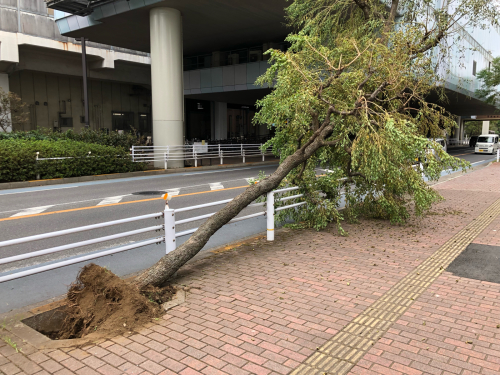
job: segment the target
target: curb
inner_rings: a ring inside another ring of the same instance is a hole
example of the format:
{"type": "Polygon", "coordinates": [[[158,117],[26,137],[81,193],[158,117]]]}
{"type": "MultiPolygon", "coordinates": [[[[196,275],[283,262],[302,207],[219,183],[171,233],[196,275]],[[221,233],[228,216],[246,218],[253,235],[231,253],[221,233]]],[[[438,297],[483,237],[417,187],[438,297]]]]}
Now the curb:
{"type": "MultiPolygon", "coordinates": [[[[9,314],[4,319],[4,329],[14,335],[18,344],[26,343],[39,350],[48,349],[74,348],[92,344],[105,338],[106,336],[98,338],[90,336],[82,338],[62,340],[53,340],[22,322],[23,320],[29,318],[52,311],[58,308],[65,306],[65,298],[61,300],[44,305],[27,311],[23,311],[15,315],[9,314]]],[[[171,300],[165,303],[161,306],[166,312],[174,307],[178,306],[185,302],[186,298],[186,290],[179,288],[171,300]]]]}
{"type": "Polygon", "coordinates": [[[0,190],[44,186],[74,183],[127,178],[140,177],[155,175],[166,175],[187,172],[194,172],[210,170],[219,170],[243,167],[277,165],[278,161],[268,161],[266,162],[256,162],[233,164],[228,164],[211,166],[189,167],[164,170],[157,170],[133,172],[99,175],[64,178],[43,180],[25,181],[18,182],[0,183],[0,190]]]}

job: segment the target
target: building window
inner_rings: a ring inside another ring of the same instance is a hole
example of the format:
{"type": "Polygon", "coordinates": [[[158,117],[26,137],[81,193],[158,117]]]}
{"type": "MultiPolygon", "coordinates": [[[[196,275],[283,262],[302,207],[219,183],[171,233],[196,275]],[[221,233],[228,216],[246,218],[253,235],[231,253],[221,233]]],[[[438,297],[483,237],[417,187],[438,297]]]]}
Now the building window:
{"type": "Polygon", "coordinates": [[[477,66],[477,62],[475,61],[473,61],[473,76],[476,76],[477,66]]]}
{"type": "Polygon", "coordinates": [[[151,136],[152,136],[152,130],[151,115],[148,113],[139,113],[139,125],[138,130],[139,134],[138,135],[146,137],[151,136]]]}
{"type": "Polygon", "coordinates": [[[112,112],[112,130],[121,132],[126,133],[130,132],[135,130],[134,123],[134,112],[112,112]]]}

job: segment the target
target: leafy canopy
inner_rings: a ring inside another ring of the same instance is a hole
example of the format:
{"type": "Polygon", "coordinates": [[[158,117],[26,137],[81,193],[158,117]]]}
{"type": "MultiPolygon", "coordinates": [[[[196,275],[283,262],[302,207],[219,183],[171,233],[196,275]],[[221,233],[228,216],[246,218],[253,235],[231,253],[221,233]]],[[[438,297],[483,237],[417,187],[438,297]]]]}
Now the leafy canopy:
{"type": "Polygon", "coordinates": [[[499,91],[500,83],[500,57],[497,57],[492,61],[491,66],[487,69],[482,70],[477,74],[477,78],[481,80],[484,86],[480,89],[476,90],[476,94],[479,98],[483,99],[488,103],[493,105],[500,106],[500,89],[499,91]]]}
{"type": "Polygon", "coordinates": [[[426,96],[437,92],[443,100],[443,61],[449,60],[452,47],[461,41],[459,37],[464,27],[483,27],[497,18],[497,9],[487,0],[430,1],[426,0],[394,0],[386,2],[371,0],[296,0],[286,9],[289,23],[296,31],[287,37],[290,47],[286,52],[275,50],[269,51],[271,66],[257,83],[273,86],[273,92],[257,103],[260,109],[254,121],[275,128],[275,137],[267,143],[283,161],[289,156],[303,152],[321,137],[322,146],[307,160],[289,173],[286,182],[299,185],[308,203],[298,211],[281,211],[308,226],[322,229],[330,220],[339,223],[344,218],[337,208],[345,201],[347,217],[354,219],[362,212],[388,218],[395,222],[402,222],[409,217],[411,204],[420,216],[441,198],[423,179],[436,180],[443,169],[465,169],[469,164],[450,156],[432,139],[441,138],[456,125],[454,116],[437,104],[428,102],[426,96]],[[316,166],[329,170],[322,176],[316,177],[316,166]],[[423,162],[423,171],[413,165],[416,158],[423,162]]]}

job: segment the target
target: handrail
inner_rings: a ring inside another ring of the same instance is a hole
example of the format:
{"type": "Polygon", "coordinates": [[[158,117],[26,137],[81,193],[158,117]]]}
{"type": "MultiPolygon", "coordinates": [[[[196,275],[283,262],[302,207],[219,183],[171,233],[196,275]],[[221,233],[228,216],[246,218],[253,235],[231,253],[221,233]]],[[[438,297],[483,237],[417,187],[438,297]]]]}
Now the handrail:
{"type": "Polygon", "coordinates": [[[16,239],[4,241],[0,242],[0,247],[3,247],[50,238],[62,236],[69,234],[82,232],[116,225],[121,224],[153,218],[159,218],[163,216],[163,213],[159,213],[149,214],[140,216],[117,220],[101,223],[85,226],[53,232],[16,239]]]}
{"type": "MultiPolygon", "coordinates": [[[[153,218],[163,217],[165,223],[157,225],[86,240],[4,258],[0,258],[0,265],[38,257],[45,255],[131,236],[153,231],[164,230],[165,234],[159,238],[137,241],[131,244],[113,249],[105,250],[82,256],[74,257],[55,263],[43,265],[26,270],[6,275],[0,277],[0,283],[62,267],[145,246],[164,242],[166,253],[176,250],[176,238],[194,233],[198,228],[189,229],[181,232],[176,232],[176,225],[184,224],[209,218],[216,214],[215,212],[175,221],[175,213],[187,212],[208,207],[212,207],[231,202],[233,199],[219,201],[171,210],[167,204],[163,213],[156,213],[123,219],[58,231],[0,242],[0,248],[4,247],[47,239],[132,222],[153,218]]],[[[306,202],[299,202],[283,206],[275,209],[274,194],[280,194],[286,192],[298,190],[298,186],[280,189],[269,193],[267,203],[261,202],[251,204],[246,207],[261,207],[266,205],[266,210],[234,218],[227,223],[228,224],[267,215],[268,241],[274,241],[274,219],[275,213],[286,209],[291,209],[306,204],[306,202]]],[[[284,202],[304,197],[302,193],[290,196],[278,198],[278,201],[284,202]]]]}

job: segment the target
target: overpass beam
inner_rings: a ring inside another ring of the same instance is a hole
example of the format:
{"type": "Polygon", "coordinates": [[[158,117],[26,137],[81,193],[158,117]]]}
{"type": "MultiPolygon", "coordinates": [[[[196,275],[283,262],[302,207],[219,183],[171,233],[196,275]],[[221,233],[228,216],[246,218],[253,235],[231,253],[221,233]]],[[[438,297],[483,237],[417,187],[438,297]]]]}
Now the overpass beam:
{"type": "MultiPolygon", "coordinates": [[[[155,146],[179,146],[184,144],[183,129],[183,110],[184,102],[183,79],[183,61],[182,18],[180,12],[174,8],[151,8],[150,15],[151,59],[153,131],[153,141],[155,146]]],[[[168,161],[169,168],[185,167],[183,161],[168,161]]],[[[164,161],[156,160],[155,167],[164,167],[164,161]]],[[[164,151],[160,151],[154,158],[158,159],[162,156],[164,151]]]]}

